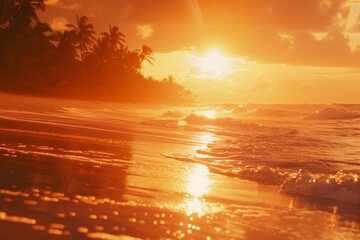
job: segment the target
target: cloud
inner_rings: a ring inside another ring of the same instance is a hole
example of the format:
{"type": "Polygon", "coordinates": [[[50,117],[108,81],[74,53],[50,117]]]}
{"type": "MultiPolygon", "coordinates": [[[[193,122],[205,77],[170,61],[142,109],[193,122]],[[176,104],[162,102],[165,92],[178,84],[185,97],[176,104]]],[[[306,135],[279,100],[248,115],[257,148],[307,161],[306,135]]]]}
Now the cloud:
{"type": "MultiPolygon", "coordinates": [[[[59,7],[50,9],[55,16],[59,16],[58,8],[67,9],[83,6],[78,12],[79,16],[87,13],[99,12],[91,20],[95,23],[97,31],[105,31],[109,24],[118,25],[127,36],[127,41],[135,46],[142,44],[145,39],[147,45],[151,46],[156,52],[171,52],[186,49],[190,46],[195,46],[200,50],[209,50],[210,46],[224,50],[225,54],[236,56],[243,56],[253,61],[268,63],[281,63],[295,65],[334,66],[359,66],[360,55],[353,41],[350,42],[349,32],[346,32],[351,18],[354,26],[359,14],[354,14],[354,1],[348,0],[255,0],[251,1],[241,0],[175,0],[171,1],[165,0],[150,1],[146,0],[85,0],[79,0],[75,2],[68,0],[47,0],[48,5],[59,7]],[[348,47],[351,42],[352,48],[348,47]]],[[[62,11],[67,19],[74,17],[67,11],[62,11]]]]}
{"type": "Polygon", "coordinates": [[[61,4],[60,0],[46,0],[45,3],[49,6],[59,6],[61,4]]]}
{"type": "MultiPolygon", "coordinates": [[[[158,0],[156,5],[143,0],[133,0],[125,1],[132,10],[126,17],[126,21],[137,23],[152,22],[157,31],[157,36],[153,36],[151,44],[155,50],[165,52],[183,49],[194,44],[205,51],[209,44],[219,48],[223,46],[230,53],[237,56],[245,56],[252,60],[270,63],[283,63],[297,65],[336,66],[359,66],[359,53],[353,52],[349,45],[349,40],[343,32],[343,23],[350,13],[350,0],[263,0],[249,1],[227,0],[218,1],[214,0],[202,0],[174,1],[158,0]],[[313,33],[323,33],[324,38],[316,38],[313,33]],[[198,28],[200,21],[202,30],[198,28]]],[[[141,31],[137,28],[138,36],[141,31]]]]}
{"type": "Polygon", "coordinates": [[[145,24],[143,25],[138,25],[136,28],[136,35],[139,36],[144,39],[151,37],[153,35],[154,31],[153,27],[149,24],[145,24]]]}
{"type": "Polygon", "coordinates": [[[45,2],[48,6],[59,7],[65,9],[73,10],[77,10],[82,8],[82,5],[78,3],[64,4],[62,1],[58,0],[46,0],[45,2]]]}
{"type": "Polygon", "coordinates": [[[253,1],[237,0],[224,0],[220,1],[216,0],[177,0],[173,1],[163,0],[157,0],[156,2],[143,0],[122,0],[120,4],[124,5],[132,9],[127,17],[128,21],[138,22],[169,23],[175,23],[179,24],[186,23],[202,22],[206,26],[222,25],[223,23],[231,24],[238,27],[256,27],[269,28],[283,30],[302,30],[307,29],[315,31],[325,30],[329,25],[333,24],[335,17],[347,17],[349,10],[349,0],[257,0],[253,1]]]}
{"type": "Polygon", "coordinates": [[[56,17],[52,19],[50,24],[51,28],[55,31],[61,31],[61,32],[67,29],[67,27],[65,25],[69,23],[66,18],[60,17],[56,17]]]}
{"type": "Polygon", "coordinates": [[[220,41],[231,47],[230,51],[237,55],[247,56],[252,60],[265,63],[281,63],[294,65],[315,66],[360,67],[360,52],[352,49],[349,45],[349,38],[339,29],[335,29],[324,34],[324,38],[319,38],[308,31],[299,31],[280,36],[276,31],[263,31],[243,32],[240,37],[232,38],[223,37],[220,41]]]}
{"type": "Polygon", "coordinates": [[[72,10],[77,10],[82,8],[83,6],[81,4],[75,3],[74,4],[64,5],[61,6],[62,8],[72,10]]]}

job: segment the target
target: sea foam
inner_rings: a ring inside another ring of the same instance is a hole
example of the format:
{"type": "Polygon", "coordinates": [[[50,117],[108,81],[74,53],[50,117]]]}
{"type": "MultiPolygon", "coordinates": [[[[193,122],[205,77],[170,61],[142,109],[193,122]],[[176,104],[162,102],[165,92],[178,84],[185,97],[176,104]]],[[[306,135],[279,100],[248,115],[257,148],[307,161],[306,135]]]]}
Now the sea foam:
{"type": "Polygon", "coordinates": [[[281,191],[285,193],[295,194],[300,195],[330,199],[336,200],[344,202],[351,203],[360,204],[360,178],[358,174],[349,173],[345,173],[340,171],[335,174],[312,174],[305,171],[299,170],[299,172],[291,174],[289,176],[284,182],[281,187],[281,191]]]}

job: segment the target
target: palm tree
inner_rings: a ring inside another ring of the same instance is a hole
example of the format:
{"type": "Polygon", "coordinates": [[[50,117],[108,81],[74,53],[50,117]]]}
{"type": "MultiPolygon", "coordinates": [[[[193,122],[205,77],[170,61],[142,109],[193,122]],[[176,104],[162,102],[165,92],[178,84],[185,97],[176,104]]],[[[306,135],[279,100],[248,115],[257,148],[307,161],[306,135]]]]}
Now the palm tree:
{"type": "Polygon", "coordinates": [[[53,45],[51,42],[56,40],[56,38],[51,27],[46,23],[38,23],[34,28],[32,31],[32,35],[36,38],[35,41],[36,42],[40,43],[41,42],[45,43],[48,45],[53,45]]]}
{"type": "Polygon", "coordinates": [[[60,55],[59,58],[64,59],[70,60],[71,59],[76,59],[77,55],[76,50],[76,31],[74,30],[66,30],[63,32],[56,32],[55,35],[57,38],[58,43],[57,48],[58,51],[60,55]]]}
{"type": "Polygon", "coordinates": [[[84,16],[80,17],[77,14],[77,24],[75,25],[71,24],[67,24],[66,27],[67,27],[71,30],[75,30],[76,34],[76,40],[78,43],[78,47],[80,51],[80,58],[82,61],[84,53],[87,53],[90,45],[95,41],[95,36],[94,38],[95,33],[93,24],[88,23],[89,21],[88,17],[84,16]]]}
{"type": "Polygon", "coordinates": [[[101,35],[103,39],[103,40],[107,42],[109,46],[109,49],[115,53],[116,52],[119,50],[124,48],[125,46],[125,35],[118,30],[120,29],[116,26],[113,26],[113,28],[110,24],[109,28],[109,32],[103,32],[101,35]]]}
{"type": "Polygon", "coordinates": [[[36,23],[34,24],[40,23],[40,20],[36,12],[36,11],[40,9],[40,10],[45,11],[45,0],[14,0],[14,3],[16,10],[12,24],[15,29],[16,29],[24,27],[32,27],[32,24],[36,23]]]}
{"type": "Polygon", "coordinates": [[[53,31],[49,25],[45,23],[37,23],[34,28],[27,31],[24,35],[24,39],[22,42],[21,51],[18,55],[19,59],[19,72],[21,73],[21,77],[31,91],[42,91],[47,89],[54,84],[53,78],[49,78],[49,76],[54,70],[55,66],[54,62],[56,50],[56,46],[54,45],[55,37],[53,31]],[[31,46],[30,48],[27,46],[31,46]]]}
{"type": "Polygon", "coordinates": [[[154,60],[153,54],[153,50],[149,47],[145,45],[143,45],[142,48],[141,52],[139,57],[141,62],[146,61],[151,64],[153,64],[154,60]]]}
{"type": "Polygon", "coordinates": [[[100,38],[99,37],[93,45],[91,51],[88,52],[84,54],[84,59],[92,64],[94,64],[95,67],[102,67],[108,61],[110,53],[108,43],[106,40],[100,38]]]}
{"type": "Polygon", "coordinates": [[[43,67],[49,67],[49,63],[48,61],[53,55],[55,53],[56,47],[54,43],[57,39],[52,29],[48,24],[44,23],[38,23],[29,33],[27,36],[27,43],[33,47],[29,48],[27,46],[26,48],[27,44],[24,45],[24,50],[28,49],[30,54],[29,58],[37,60],[38,65],[43,65],[43,67]]]}
{"type": "Polygon", "coordinates": [[[78,59],[76,45],[77,47],[76,36],[76,30],[66,30],[63,32],[55,32],[54,36],[55,35],[57,39],[57,46],[55,50],[55,70],[53,74],[53,78],[56,79],[57,86],[60,87],[57,89],[63,92],[65,87],[72,88],[77,77],[76,77],[79,71],[78,59]]]}
{"type": "Polygon", "coordinates": [[[145,60],[146,61],[152,65],[154,61],[153,52],[151,48],[147,46],[143,45],[141,50],[137,49],[131,51],[126,47],[121,51],[122,55],[121,57],[123,66],[126,69],[139,73],[141,72],[142,64],[145,60]]]}
{"type": "Polygon", "coordinates": [[[15,6],[15,2],[12,0],[0,0],[0,26],[10,21],[14,14],[15,6]]]}

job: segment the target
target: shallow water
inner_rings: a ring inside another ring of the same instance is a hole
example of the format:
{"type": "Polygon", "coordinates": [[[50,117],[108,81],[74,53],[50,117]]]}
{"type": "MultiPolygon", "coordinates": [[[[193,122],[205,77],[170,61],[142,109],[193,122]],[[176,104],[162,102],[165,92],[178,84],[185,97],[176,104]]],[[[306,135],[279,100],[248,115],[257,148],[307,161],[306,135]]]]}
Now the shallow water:
{"type": "Polygon", "coordinates": [[[5,95],[0,96],[0,239],[240,239],[355,239],[360,237],[360,187],[359,183],[360,163],[360,129],[360,105],[232,105],[200,106],[184,108],[162,107],[147,107],[119,104],[59,100],[5,95]]]}

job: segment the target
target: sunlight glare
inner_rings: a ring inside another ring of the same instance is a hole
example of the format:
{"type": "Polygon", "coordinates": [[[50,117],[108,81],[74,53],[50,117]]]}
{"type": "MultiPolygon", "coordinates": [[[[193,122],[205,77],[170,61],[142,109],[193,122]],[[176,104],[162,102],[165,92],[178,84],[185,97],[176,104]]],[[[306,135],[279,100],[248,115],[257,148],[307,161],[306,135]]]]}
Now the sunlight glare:
{"type": "Polygon", "coordinates": [[[188,177],[188,179],[187,192],[193,197],[197,198],[202,196],[207,193],[208,193],[209,189],[210,182],[209,177],[209,169],[205,165],[197,164],[188,177]]]}
{"type": "Polygon", "coordinates": [[[199,164],[196,164],[188,176],[187,191],[188,195],[184,203],[185,203],[184,207],[186,212],[188,216],[195,214],[199,217],[203,216],[207,210],[207,204],[203,197],[203,196],[209,192],[210,185],[209,174],[209,170],[207,166],[199,164]]]}
{"type": "Polygon", "coordinates": [[[224,57],[222,53],[218,50],[213,50],[204,56],[199,58],[198,63],[202,73],[203,76],[217,78],[224,76],[226,72],[228,65],[228,61],[226,57],[224,57]]]}
{"type": "Polygon", "coordinates": [[[216,117],[216,111],[214,110],[205,110],[207,111],[202,111],[201,114],[206,117],[210,119],[215,119],[216,117]]]}
{"type": "Polygon", "coordinates": [[[193,147],[194,152],[197,152],[199,150],[204,150],[208,149],[208,145],[214,142],[214,134],[209,132],[202,132],[196,139],[197,144],[193,147]]]}
{"type": "Polygon", "coordinates": [[[199,218],[200,217],[203,216],[205,213],[204,209],[206,205],[206,202],[204,202],[197,198],[193,198],[185,201],[186,207],[185,205],[186,210],[186,214],[189,216],[193,214],[197,214],[199,218]]]}

